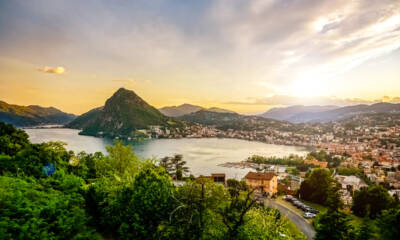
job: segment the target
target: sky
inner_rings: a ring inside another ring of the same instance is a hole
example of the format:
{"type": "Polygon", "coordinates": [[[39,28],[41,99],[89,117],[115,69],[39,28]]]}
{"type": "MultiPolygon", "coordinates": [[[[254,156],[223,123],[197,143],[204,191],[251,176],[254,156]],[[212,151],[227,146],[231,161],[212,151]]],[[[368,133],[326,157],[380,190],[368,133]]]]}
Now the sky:
{"type": "Polygon", "coordinates": [[[400,0],[199,0],[187,1],[177,0],[127,1],[87,0],[51,1],[29,0],[0,0],[0,99],[11,104],[53,106],[70,113],[80,114],[101,105],[120,87],[131,89],[153,106],[160,107],[187,103],[210,107],[220,107],[243,113],[265,112],[268,108],[295,105],[345,105],[380,102],[400,102],[400,0]]]}

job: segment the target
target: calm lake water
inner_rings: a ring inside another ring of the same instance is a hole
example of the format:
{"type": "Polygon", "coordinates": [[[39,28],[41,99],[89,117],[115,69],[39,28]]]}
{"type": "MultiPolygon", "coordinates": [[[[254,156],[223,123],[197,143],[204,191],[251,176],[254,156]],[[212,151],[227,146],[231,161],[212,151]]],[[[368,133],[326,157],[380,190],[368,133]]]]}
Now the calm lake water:
{"type": "MultiPolygon", "coordinates": [[[[143,158],[150,158],[152,157],[159,158],[176,154],[182,154],[192,174],[196,176],[201,175],[209,175],[212,173],[226,173],[227,177],[239,179],[243,177],[250,169],[229,168],[218,166],[218,164],[229,162],[239,162],[254,154],[265,156],[285,156],[291,154],[305,155],[308,151],[307,149],[302,147],[267,144],[259,142],[254,142],[243,140],[231,139],[205,138],[203,139],[161,139],[149,140],[134,144],[133,149],[137,155],[143,158]]],[[[66,148],[75,152],[84,151],[91,153],[99,151],[106,153],[105,146],[112,144],[112,140],[78,135],[79,130],[67,129],[55,129],[23,129],[29,134],[31,142],[38,143],[49,141],[62,141],[68,144],[66,148]]]]}

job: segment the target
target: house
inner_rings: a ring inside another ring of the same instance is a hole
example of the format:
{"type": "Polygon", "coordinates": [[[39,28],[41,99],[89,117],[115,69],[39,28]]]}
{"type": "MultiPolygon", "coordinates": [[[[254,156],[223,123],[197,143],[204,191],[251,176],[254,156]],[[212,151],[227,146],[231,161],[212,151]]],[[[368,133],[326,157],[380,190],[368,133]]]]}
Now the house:
{"type": "Polygon", "coordinates": [[[213,173],[215,174],[211,174],[211,179],[214,181],[212,182],[219,183],[225,184],[225,180],[226,176],[224,173],[213,173]]]}
{"type": "Polygon", "coordinates": [[[327,166],[328,162],[324,161],[318,161],[317,159],[313,158],[312,159],[308,159],[304,160],[305,165],[306,164],[318,166],[321,168],[327,168],[327,166]]]}
{"type": "Polygon", "coordinates": [[[342,190],[347,190],[352,193],[353,191],[362,189],[363,188],[367,188],[368,186],[363,180],[355,176],[348,176],[336,175],[335,177],[341,185],[342,186],[342,190]]]}
{"type": "Polygon", "coordinates": [[[341,190],[340,190],[342,202],[346,205],[351,205],[352,203],[352,196],[355,190],[359,190],[363,188],[367,188],[368,186],[363,180],[355,176],[348,176],[336,175],[335,177],[341,185],[341,190]]]}
{"type": "Polygon", "coordinates": [[[293,190],[298,190],[300,188],[301,184],[301,183],[303,180],[303,178],[297,176],[293,176],[292,175],[291,180],[289,183],[290,189],[293,190]]]}
{"type": "Polygon", "coordinates": [[[277,177],[274,173],[270,172],[259,173],[255,172],[249,172],[245,177],[245,181],[248,186],[263,194],[266,193],[269,195],[272,195],[277,193],[277,177]]]}

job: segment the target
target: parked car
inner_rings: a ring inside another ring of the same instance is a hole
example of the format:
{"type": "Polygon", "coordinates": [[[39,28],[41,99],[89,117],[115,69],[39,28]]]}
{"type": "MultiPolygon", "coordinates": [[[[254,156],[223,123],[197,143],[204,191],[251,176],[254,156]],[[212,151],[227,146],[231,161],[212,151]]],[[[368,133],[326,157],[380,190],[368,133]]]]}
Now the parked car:
{"type": "Polygon", "coordinates": [[[316,215],[314,213],[306,212],[305,211],[304,218],[314,218],[316,215]]]}
{"type": "Polygon", "coordinates": [[[282,198],[285,200],[290,202],[294,200],[294,198],[290,195],[286,195],[282,198]]]}
{"type": "Polygon", "coordinates": [[[311,208],[306,211],[316,214],[320,213],[319,212],[317,209],[311,208]]]}
{"type": "Polygon", "coordinates": [[[307,212],[307,211],[309,208],[309,206],[308,206],[304,204],[299,207],[302,209],[302,210],[307,212]]]}
{"type": "Polygon", "coordinates": [[[295,200],[291,203],[295,206],[298,206],[302,203],[300,201],[296,200],[295,200]]]}

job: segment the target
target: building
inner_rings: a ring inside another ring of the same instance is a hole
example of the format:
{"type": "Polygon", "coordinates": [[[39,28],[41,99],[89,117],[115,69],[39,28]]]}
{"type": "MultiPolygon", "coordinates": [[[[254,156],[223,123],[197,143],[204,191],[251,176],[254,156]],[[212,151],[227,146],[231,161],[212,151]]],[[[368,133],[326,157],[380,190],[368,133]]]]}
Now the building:
{"type": "Polygon", "coordinates": [[[211,174],[211,179],[214,181],[212,182],[219,183],[225,184],[226,175],[223,173],[213,173],[215,174],[211,174]]]}
{"type": "Polygon", "coordinates": [[[335,177],[341,185],[342,186],[342,190],[347,190],[352,193],[353,192],[356,190],[359,190],[363,188],[367,188],[368,186],[363,180],[358,177],[354,176],[348,176],[336,175],[335,177]]]}
{"type": "Polygon", "coordinates": [[[290,181],[289,184],[291,190],[298,190],[300,187],[303,180],[303,178],[296,176],[292,176],[290,181]]]}
{"type": "Polygon", "coordinates": [[[359,190],[363,188],[368,188],[368,185],[361,179],[355,176],[348,176],[336,175],[335,177],[341,185],[341,190],[340,190],[342,202],[346,205],[351,205],[352,203],[352,196],[354,192],[354,191],[359,190]]]}
{"type": "Polygon", "coordinates": [[[314,158],[312,159],[308,159],[304,160],[304,163],[307,164],[318,166],[321,168],[327,168],[327,166],[328,162],[324,161],[318,161],[318,160],[314,158]]]}
{"type": "Polygon", "coordinates": [[[245,181],[248,186],[255,189],[255,190],[260,192],[263,194],[265,193],[269,195],[272,195],[277,193],[277,177],[274,173],[268,172],[264,173],[250,172],[245,176],[245,181]]]}

